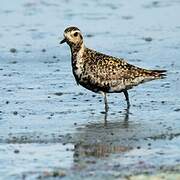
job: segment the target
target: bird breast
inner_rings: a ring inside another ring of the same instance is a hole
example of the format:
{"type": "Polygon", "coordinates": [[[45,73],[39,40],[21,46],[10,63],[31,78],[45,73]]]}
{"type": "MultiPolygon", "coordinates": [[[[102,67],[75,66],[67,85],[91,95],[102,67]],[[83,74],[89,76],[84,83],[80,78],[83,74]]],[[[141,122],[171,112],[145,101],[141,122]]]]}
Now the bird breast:
{"type": "Polygon", "coordinates": [[[82,58],[83,54],[81,50],[73,56],[72,59],[73,72],[76,78],[79,79],[81,78],[83,71],[84,64],[83,57],[82,58]]]}

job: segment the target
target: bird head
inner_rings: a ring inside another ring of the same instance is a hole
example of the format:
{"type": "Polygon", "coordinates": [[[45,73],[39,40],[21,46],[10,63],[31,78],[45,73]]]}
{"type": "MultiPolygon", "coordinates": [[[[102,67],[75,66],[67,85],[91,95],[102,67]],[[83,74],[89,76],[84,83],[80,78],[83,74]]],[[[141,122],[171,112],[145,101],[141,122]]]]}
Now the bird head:
{"type": "Polygon", "coordinates": [[[81,46],[83,43],[83,37],[81,31],[76,27],[69,27],[65,29],[64,32],[64,39],[59,43],[61,44],[66,42],[70,47],[75,46],[81,46]]]}

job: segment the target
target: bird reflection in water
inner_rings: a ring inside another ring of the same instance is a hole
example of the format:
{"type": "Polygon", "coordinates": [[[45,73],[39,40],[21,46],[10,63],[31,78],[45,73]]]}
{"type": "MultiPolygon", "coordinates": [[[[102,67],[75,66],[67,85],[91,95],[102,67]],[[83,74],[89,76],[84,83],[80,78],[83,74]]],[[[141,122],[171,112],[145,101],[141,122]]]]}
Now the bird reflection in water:
{"type": "Polygon", "coordinates": [[[120,120],[115,122],[107,121],[107,111],[104,115],[104,123],[100,122],[101,123],[92,123],[87,125],[81,129],[79,129],[77,134],[76,135],[76,142],[74,146],[74,161],[76,162],[80,162],[85,161],[86,158],[91,158],[96,157],[94,158],[108,157],[110,154],[115,153],[122,153],[127,151],[131,149],[131,147],[127,144],[125,138],[122,142],[121,140],[125,135],[127,133],[129,116],[129,109],[127,109],[124,114],[123,119],[120,120]]]}
{"type": "MultiPolygon", "coordinates": [[[[124,121],[124,125],[128,127],[129,113],[130,113],[129,110],[129,106],[126,110],[125,108],[123,123],[124,121]]],[[[106,127],[108,124],[108,118],[107,120],[108,116],[108,111],[107,109],[104,113],[104,123],[106,127]]]]}

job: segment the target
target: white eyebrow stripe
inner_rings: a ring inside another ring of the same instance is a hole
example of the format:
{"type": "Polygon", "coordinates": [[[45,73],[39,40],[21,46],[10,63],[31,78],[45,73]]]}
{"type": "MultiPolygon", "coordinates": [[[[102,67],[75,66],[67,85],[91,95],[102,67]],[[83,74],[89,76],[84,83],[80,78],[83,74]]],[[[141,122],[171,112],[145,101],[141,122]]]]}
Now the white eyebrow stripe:
{"type": "Polygon", "coordinates": [[[74,33],[77,32],[82,33],[78,30],[74,30],[76,31],[70,31],[74,33]]]}

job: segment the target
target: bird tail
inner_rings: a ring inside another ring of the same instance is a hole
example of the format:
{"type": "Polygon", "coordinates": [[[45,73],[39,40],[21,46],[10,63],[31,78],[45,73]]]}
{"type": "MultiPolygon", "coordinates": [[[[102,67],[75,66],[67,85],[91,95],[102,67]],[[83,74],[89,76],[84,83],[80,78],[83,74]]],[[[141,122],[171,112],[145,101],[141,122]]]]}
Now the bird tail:
{"type": "Polygon", "coordinates": [[[158,78],[162,79],[166,77],[166,74],[167,70],[150,70],[149,73],[149,75],[155,78],[156,79],[157,78],[158,80],[158,78]]]}

